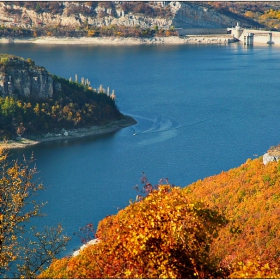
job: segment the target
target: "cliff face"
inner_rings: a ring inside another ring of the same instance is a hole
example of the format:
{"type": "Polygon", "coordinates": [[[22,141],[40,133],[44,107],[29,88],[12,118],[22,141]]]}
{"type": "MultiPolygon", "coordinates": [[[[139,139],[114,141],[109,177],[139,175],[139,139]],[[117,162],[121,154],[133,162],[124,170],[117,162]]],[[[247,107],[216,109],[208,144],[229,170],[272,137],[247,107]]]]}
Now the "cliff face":
{"type": "Polygon", "coordinates": [[[279,145],[275,147],[274,146],[269,149],[263,156],[263,162],[265,165],[270,162],[277,161],[279,161],[280,157],[280,147],[279,145]]]}
{"type": "Polygon", "coordinates": [[[34,96],[41,98],[49,98],[53,96],[54,87],[58,87],[54,85],[53,80],[51,76],[44,67],[35,66],[33,61],[29,59],[28,60],[24,60],[18,57],[10,55],[0,55],[0,95],[5,96],[34,96]]]}
{"type": "Polygon", "coordinates": [[[224,28],[234,26],[236,25],[236,19],[228,16],[217,11],[211,7],[204,4],[195,3],[179,2],[174,2],[172,5],[177,6],[177,10],[173,19],[173,25],[177,27],[186,28],[224,28]]]}
{"type": "MultiPolygon", "coordinates": [[[[95,1],[91,2],[0,2],[0,24],[9,27],[20,27],[30,29],[37,27],[66,27],[75,29],[87,26],[109,26],[114,25],[147,28],[152,28],[156,26],[167,29],[173,26],[177,28],[222,28],[235,26],[237,19],[242,25],[246,25],[246,19],[237,18],[232,14],[227,14],[213,8],[205,2],[180,2],[176,1],[146,2],[123,2],[119,1],[105,2],[100,2],[95,1]]],[[[252,27],[252,21],[248,24],[252,27]]]]}

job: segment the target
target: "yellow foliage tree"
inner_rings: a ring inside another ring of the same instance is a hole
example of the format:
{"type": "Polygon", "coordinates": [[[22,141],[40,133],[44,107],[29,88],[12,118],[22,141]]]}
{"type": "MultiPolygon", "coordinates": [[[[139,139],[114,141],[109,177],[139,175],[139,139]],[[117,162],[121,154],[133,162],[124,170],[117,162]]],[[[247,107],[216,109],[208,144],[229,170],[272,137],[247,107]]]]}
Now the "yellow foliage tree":
{"type": "Polygon", "coordinates": [[[223,272],[217,264],[216,260],[211,258],[209,254],[211,243],[218,235],[218,231],[226,222],[223,216],[200,201],[192,201],[187,198],[178,187],[171,188],[170,184],[162,184],[155,190],[151,191],[149,195],[140,201],[132,203],[116,215],[107,217],[99,223],[96,235],[100,242],[81,251],[78,256],[55,261],[38,277],[45,278],[142,278],[210,278],[223,276],[223,272]]]}
{"type": "Polygon", "coordinates": [[[252,266],[246,266],[249,260],[253,263],[257,262],[259,257],[262,261],[260,267],[268,264],[272,267],[279,267],[280,243],[280,236],[279,217],[280,209],[279,205],[280,199],[280,162],[270,162],[266,165],[263,164],[262,157],[253,160],[249,159],[239,167],[230,170],[226,172],[197,181],[184,189],[185,193],[191,198],[203,199],[210,205],[218,207],[226,216],[230,221],[227,226],[221,229],[218,239],[213,242],[211,249],[211,254],[216,255],[229,268],[233,265],[232,272],[239,267],[234,264],[241,262],[245,264],[246,269],[250,269],[251,276],[253,272],[252,266]]]}
{"type": "Polygon", "coordinates": [[[8,161],[8,153],[1,149],[0,152],[0,168],[1,172],[0,179],[0,276],[11,278],[33,278],[59,253],[64,250],[66,244],[69,239],[61,234],[62,230],[61,226],[50,228],[46,227],[42,232],[37,232],[35,227],[28,228],[28,223],[31,218],[41,216],[41,209],[42,205],[36,203],[33,199],[37,192],[43,189],[43,185],[32,182],[32,178],[36,172],[36,167],[30,168],[33,158],[32,156],[30,160],[26,160],[21,164],[17,161],[8,161]]]}
{"type": "Polygon", "coordinates": [[[279,220],[280,206],[280,162],[270,162],[264,165],[261,157],[253,160],[249,159],[243,164],[226,172],[200,180],[183,189],[160,183],[158,190],[145,181],[145,190],[149,193],[147,197],[139,199],[113,216],[107,217],[99,223],[96,235],[100,242],[82,250],[78,256],[65,258],[53,262],[49,268],[39,276],[43,278],[219,278],[279,278],[280,232],[279,220]],[[223,217],[218,213],[223,213],[227,219],[223,217]]]}
{"type": "Polygon", "coordinates": [[[256,17],[255,16],[253,12],[251,11],[246,11],[244,15],[247,17],[252,18],[256,17]]]}
{"type": "Polygon", "coordinates": [[[278,267],[272,266],[267,263],[263,263],[258,259],[259,260],[247,261],[245,262],[241,261],[234,264],[232,270],[234,271],[230,274],[229,278],[238,279],[263,279],[272,278],[279,279],[280,277],[280,272],[278,267]]]}
{"type": "Polygon", "coordinates": [[[95,36],[95,31],[93,30],[88,30],[88,35],[86,36],[91,37],[95,36]]]}

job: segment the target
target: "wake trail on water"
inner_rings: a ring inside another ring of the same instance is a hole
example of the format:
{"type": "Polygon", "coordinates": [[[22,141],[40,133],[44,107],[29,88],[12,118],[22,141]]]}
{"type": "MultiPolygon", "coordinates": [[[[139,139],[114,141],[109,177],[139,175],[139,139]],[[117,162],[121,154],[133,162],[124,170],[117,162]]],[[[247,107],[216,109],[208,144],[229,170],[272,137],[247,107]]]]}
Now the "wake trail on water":
{"type": "Polygon", "coordinates": [[[171,120],[172,119],[165,119],[162,117],[157,117],[153,122],[152,126],[148,129],[140,131],[136,131],[135,128],[132,127],[133,131],[134,131],[133,135],[146,134],[159,133],[167,131],[177,130],[188,127],[196,125],[212,120],[214,118],[206,119],[202,120],[191,123],[180,125],[176,122],[171,120]]]}

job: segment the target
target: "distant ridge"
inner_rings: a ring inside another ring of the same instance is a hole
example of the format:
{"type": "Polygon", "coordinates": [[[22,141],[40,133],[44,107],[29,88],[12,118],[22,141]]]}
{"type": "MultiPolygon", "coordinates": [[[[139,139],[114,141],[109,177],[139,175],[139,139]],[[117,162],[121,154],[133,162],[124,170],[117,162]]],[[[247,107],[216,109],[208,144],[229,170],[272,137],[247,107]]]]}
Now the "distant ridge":
{"type": "MultiPolygon", "coordinates": [[[[245,11],[251,11],[252,7],[247,1],[241,4],[229,2],[208,2],[154,1],[147,2],[119,1],[102,2],[98,1],[87,2],[81,1],[77,2],[69,1],[64,2],[60,1],[30,1],[22,2],[18,1],[10,2],[6,2],[0,2],[0,36],[18,38],[45,36],[87,37],[106,36],[129,37],[169,36],[176,34],[176,29],[193,29],[197,28],[210,29],[220,29],[235,26],[237,21],[243,26],[248,28],[252,27],[256,28],[265,27],[264,23],[260,23],[253,13],[249,14],[245,11]]],[[[265,13],[265,9],[269,10],[273,5],[267,4],[267,7],[260,4],[256,4],[255,10],[259,8],[261,13],[265,13]]]]}

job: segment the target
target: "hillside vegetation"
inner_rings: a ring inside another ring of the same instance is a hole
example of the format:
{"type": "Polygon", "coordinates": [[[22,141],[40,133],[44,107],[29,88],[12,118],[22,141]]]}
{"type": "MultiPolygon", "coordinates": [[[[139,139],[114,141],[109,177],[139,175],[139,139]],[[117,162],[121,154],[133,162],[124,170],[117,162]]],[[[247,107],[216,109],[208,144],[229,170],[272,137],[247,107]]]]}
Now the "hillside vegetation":
{"type": "Polygon", "coordinates": [[[100,222],[96,234],[99,242],[82,250],[78,256],[73,257],[69,256],[53,262],[49,268],[40,275],[41,278],[267,278],[279,278],[280,234],[279,216],[280,212],[280,163],[271,162],[264,166],[261,157],[254,160],[249,159],[241,166],[211,177],[196,182],[184,188],[175,187],[166,182],[161,181],[157,186],[153,186],[144,178],[144,187],[145,197],[138,196],[136,201],[115,215],[107,217],[100,222]]]}
{"type": "Polygon", "coordinates": [[[120,37],[136,37],[167,36],[178,35],[176,28],[225,28],[235,26],[238,21],[242,27],[251,28],[265,28],[279,30],[279,22],[278,16],[280,5],[276,2],[223,2],[157,1],[81,1],[77,2],[47,1],[8,1],[6,2],[0,2],[0,36],[5,37],[20,38],[44,36],[93,37],[115,36],[120,37]]]}
{"type": "Polygon", "coordinates": [[[278,31],[280,30],[280,25],[279,21],[280,17],[280,3],[277,1],[273,2],[261,1],[239,2],[241,1],[221,2],[216,2],[209,2],[215,9],[226,12],[224,13],[230,12],[237,15],[240,15],[247,18],[259,23],[263,27],[267,29],[278,31]]]}
{"type": "Polygon", "coordinates": [[[58,132],[63,128],[65,129],[85,127],[102,124],[124,117],[119,111],[115,103],[114,96],[109,96],[103,89],[99,91],[91,88],[88,84],[84,84],[70,81],[47,72],[44,67],[35,66],[35,62],[30,59],[25,59],[11,55],[6,55],[2,54],[0,57],[0,139],[6,138],[10,139],[17,136],[30,135],[38,135],[50,132],[58,132]]]}

